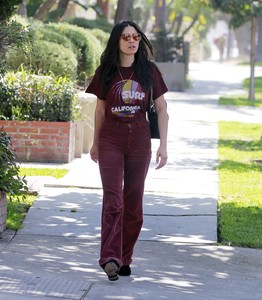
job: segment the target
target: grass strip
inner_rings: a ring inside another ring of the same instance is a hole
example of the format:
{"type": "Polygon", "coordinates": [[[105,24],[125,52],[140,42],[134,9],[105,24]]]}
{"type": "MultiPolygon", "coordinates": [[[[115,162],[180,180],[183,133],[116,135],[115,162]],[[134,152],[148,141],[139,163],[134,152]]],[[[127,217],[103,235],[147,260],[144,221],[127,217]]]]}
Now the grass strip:
{"type": "Polygon", "coordinates": [[[256,248],[262,248],[262,153],[262,124],[251,124],[235,122],[224,122],[219,122],[219,163],[218,167],[219,181],[218,221],[219,242],[226,245],[256,248]]]}
{"type": "MultiPolygon", "coordinates": [[[[219,104],[224,105],[246,106],[261,107],[262,107],[262,77],[255,77],[255,100],[251,102],[248,98],[248,92],[244,95],[224,96],[220,97],[219,100],[219,104]]],[[[244,89],[249,90],[249,86],[250,80],[249,78],[244,80],[243,85],[244,89]]]]}
{"type": "Polygon", "coordinates": [[[68,169],[50,168],[22,168],[21,166],[20,171],[20,175],[23,176],[52,176],[58,179],[64,177],[69,171],[68,169]]]}
{"type": "MultiPolygon", "coordinates": [[[[31,195],[26,195],[24,198],[20,197],[10,200],[7,194],[7,219],[6,224],[8,229],[16,231],[22,227],[22,224],[27,212],[33,204],[37,196],[31,195]]],[[[20,168],[20,176],[52,176],[56,178],[62,178],[70,171],[66,169],[52,168],[20,168]]]]}
{"type": "Polygon", "coordinates": [[[11,200],[7,197],[7,218],[6,225],[8,229],[16,231],[22,227],[22,223],[29,209],[32,205],[34,202],[36,198],[36,196],[30,195],[26,195],[25,199],[20,198],[11,200]]]}

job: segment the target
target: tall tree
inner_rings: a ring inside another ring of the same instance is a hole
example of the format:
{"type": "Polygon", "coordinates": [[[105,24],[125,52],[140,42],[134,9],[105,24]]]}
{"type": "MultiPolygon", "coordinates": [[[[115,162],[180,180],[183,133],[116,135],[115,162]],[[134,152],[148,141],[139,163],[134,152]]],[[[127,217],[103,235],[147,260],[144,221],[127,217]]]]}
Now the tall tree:
{"type": "Polygon", "coordinates": [[[166,4],[166,0],[155,0],[155,18],[154,31],[157,32],[160,30],[162,30],[166,23],[166,11],[167,9],[166,4]]]}
{"type": "Polygon", "coordinates": [[[34,18],[39,20],[43,20],[53,6],[56,2],[56,0],[45,0],[40,6],[36,12],[34,16],[34,18]]]}
{"type": "Polygon", "coordinates": [[[115,24],[123,20],[127,20],[129,15],[130,15],[129,11],[131,8],[134,1],[132,0],[118,0],[117,4],[117,8],[115,16],[115,21],[114,19],[115,24]]]}
{"type": "Polygon", "coordinates": [[[26,0],[22,0],[21,4],[19,5],[18,14],[24,17],[27,17],[27,11],[26,4],[26,0]]]}
{"type": "Polygon", "coordinates": [[[110,4],[109,0],[97,0],[97,4],[100,8],[103,14],[108,21],[110,14],[110,4]]]}
{"type": "Polygon", "coordinates": [[[64,15],[68,6],[70,0],[59,0],[57,10],[58,18],[62,18],[64,15]]]}
{"type": "Polygon", "coordinates": [[[255,40],[256,42],[257,20],[258,17],[262,16],[262,0],[257,1],[251,0],[210,0],[210,4],[217,10],[220,10],[231,15],[232,17],[230,22],[233,27],[236,28],[240,27],[243,24],[248,21],[251,21],[251,28],[250,51],[250,75],[249,98],[250,101],[254,101],[255,97],[254,84],[255,60],[256,52],[255,54],[256,47],[255,40]]]}
{"type": "Polygon", "coordinates": [[[257,57],[256,57],[258,61],[262,61],[262,15],[260,18],[259,16],[258,23],[258,31],[257,48],[257,57]]]}

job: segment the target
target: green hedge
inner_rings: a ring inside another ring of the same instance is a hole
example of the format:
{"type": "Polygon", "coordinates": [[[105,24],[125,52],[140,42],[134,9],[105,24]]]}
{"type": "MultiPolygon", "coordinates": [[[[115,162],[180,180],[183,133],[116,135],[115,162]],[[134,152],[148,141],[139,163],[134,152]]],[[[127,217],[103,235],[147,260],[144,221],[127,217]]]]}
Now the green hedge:
{"type": "Polygon", "coordinates": [[[78,51],[77,55],[78,65],[78,76],[82,77],[83,75],[89,77],[94,74],[94,72],[98,64],[99,59],[102,52],[102,47],[100,42],[87,30],[83,28],[73,25],[66,23],[60,23],[58,24],[54,23],[50,23],[46,25],[46,26],[54,31],[61,33],[69,39],[75,46],[78,51]]]}
{"type": "Polygon", "coordinates": [[[31,49],[26,53],[21,50],[10,50],[7,56],[7,63],[9,67],[13,70],[17,70],[22,65],[26,68],[32,70],[36,73],[47,74],[51,72],[57,76],[65,76],[73,80],[76,78],[77,65],[77,61],[75,55],[72,50],[65,47],[56,43],[40,40],[36,40],[33,44],[31,49]]]}
{"type": "Polygon", "coordinates": [[[89,20],[84,18],[76,17],[75,18],[71,18],[67,20],[68,23],[79,26],[80,27],[91,29],[100,29],[104,31],[105,32],[109,33],[112,31],[113,25],[107,21],[108,20],[102,18],[95,20],[89,20]]]}
{"type": "Polygon", "coordinates": [[[91,32],[101,43],[102,48],[105,49],[106,46],[110,35],[109,33],[103,31],[103,30],[96,28],[95,29],[91,29],[91,32]]]}
{"type": "Polygon", "coordinates": [[[43,24],[39,25],[41,26],[34,27],[32,31],[35,39],[38,40],[44,40],[50,42],[56,43],[65,47],[66,48],[71,49],[77,56],[77,50],[74,44],[61,32],[57,32],[52,30],[52,28],[49,28],[43,24]]]}
{"type": "Polygon", "coordinates": [[[0,77],[0,96],[1,100],[0,113],[0,119],[11,120],[48,121],[68,121],[75,120],[78,116],[79,109],[77,103],[77,96],[73,82],[64,77],[60,77],[54,78],[50,76],[39,76],[23,71],[17,73],[11,72],[7,73],[4,77],[0,77]]]}

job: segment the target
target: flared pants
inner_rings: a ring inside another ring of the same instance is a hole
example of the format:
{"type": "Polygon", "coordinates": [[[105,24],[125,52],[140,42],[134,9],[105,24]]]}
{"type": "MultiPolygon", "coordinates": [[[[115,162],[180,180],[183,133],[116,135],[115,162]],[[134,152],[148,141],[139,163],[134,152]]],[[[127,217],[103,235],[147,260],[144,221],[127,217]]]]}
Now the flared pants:
{"type": "Polygon", "coordinates": [[[131,264],[134,247],[140,233],[143,222],[143,203],[144,185],[151,157],[151,142],[149,126],[146,120],[129,123],[123,123],[115,121],[107,122],[103,123],[99,137],[99,166],[103,190],[103,197],[101,223],[101,244],[99,265],[103,267],[104,264],[111,260],[115,260],[119,266],[131,264]]]}

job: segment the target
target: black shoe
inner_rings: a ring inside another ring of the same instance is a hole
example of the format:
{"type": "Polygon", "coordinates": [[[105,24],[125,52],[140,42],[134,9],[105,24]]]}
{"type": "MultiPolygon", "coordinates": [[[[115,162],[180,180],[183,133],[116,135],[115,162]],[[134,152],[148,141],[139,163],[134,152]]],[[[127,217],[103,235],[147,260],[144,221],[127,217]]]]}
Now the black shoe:
{"type": "Polygon", "coordinates": [[[123,276],[130,276],[131,274],[131,269],[129,265],[124,265],[119,269],[118,274],[118,275],[123,276]]]}
{"type": "Polygon", "coordinates": [[[118,274],[118,266],[116,262],[114,261],[109,261],[109,262],[105,264],[103,268],[108,277],[109,280],[111,281],[115,281],[119,279],[118,274]]]}

